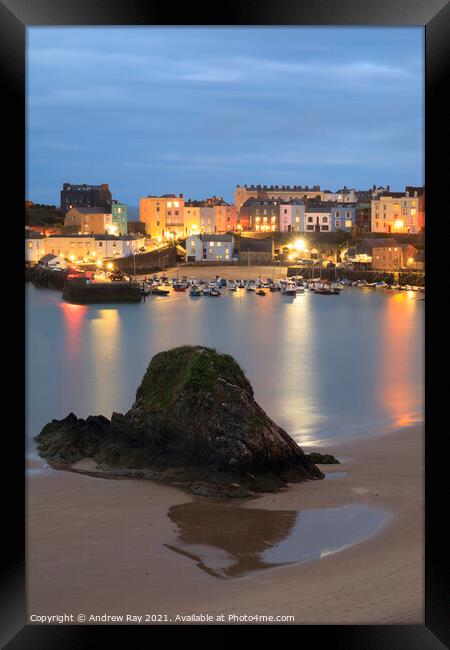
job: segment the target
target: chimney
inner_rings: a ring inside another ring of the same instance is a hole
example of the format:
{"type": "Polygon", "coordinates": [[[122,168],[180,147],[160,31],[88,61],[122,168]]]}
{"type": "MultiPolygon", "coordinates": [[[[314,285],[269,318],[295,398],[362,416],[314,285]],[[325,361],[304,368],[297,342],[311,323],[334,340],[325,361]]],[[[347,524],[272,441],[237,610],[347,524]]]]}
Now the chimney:
{"type": "Polygon", "coordinates": [[[179,196],[179,198],[183,198],[183,193],[180,193],[179,196]]]}
{"type": "Polygon", "coordinates": [[[387,191],[390,191],[390,185],[387,185],[387,191]]]}

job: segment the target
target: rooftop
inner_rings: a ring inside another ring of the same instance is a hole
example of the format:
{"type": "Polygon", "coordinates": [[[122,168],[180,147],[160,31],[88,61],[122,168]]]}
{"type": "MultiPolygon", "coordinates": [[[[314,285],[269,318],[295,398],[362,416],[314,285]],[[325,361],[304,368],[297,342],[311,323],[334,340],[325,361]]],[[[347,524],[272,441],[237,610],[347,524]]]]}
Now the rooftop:
{"type": "Polygon", "coordinates": [[[81,214],[108,214],[111,213],[107,211],[102,207],[79,207],[75,206],[71,209],[77,211],[81,214]]]}
{"type": "Polygon", "coordinates": [[[199,235],[192,235],[190,236],[195,236],[202,240],[203,241],[228,241],[232,242],[233,240],[233,235],[231,234],[225,234],[221,235],[215,234],[203,234],[199,235]]]}
{"type": "Polygon", "coordinates": [[[261,239],[246,237],[241,237],[239,244],[239,250],[242,252],[272,252],[273,248],[273,239],[261,239]]]}
{"type": "Polygon", "coordinates": [[[135,233],[124,235],[111,235],[106,233],[104,234],[57,234],[49,235],[49,238],[57,238],[76,239],[74,238],[85,239],[106,240],[121,241],[119,240],[125,241],[137,239],[142,239],[144,236],[137,233],[135,233]]]}

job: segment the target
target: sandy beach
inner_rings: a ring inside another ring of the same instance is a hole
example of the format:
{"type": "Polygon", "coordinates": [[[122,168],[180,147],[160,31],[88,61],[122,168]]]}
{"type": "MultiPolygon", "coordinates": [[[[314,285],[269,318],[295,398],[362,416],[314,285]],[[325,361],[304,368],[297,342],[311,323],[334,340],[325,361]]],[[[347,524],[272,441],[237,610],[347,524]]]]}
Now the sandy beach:
{"type": "Polygon", "coordinates": [[[321,466],[328,479],[289,486],[289,490],[239,502],[216,502],[153,482],[123,479],[109,480],[65,471],[39,470],[45,463],[33,459],[27,482],[28,615],[78,614],[104,616],[100,622],[121,623],[134,621],[108,620],[106,616],[143,616],[135,623],[178,623],[177,615],[208,614],[215,618],[224,613],[224,623],[229,623],[228,614],[294,617],[289,620],[278,619],[279,624],[420,624],[424,622],[423,463],[423,426],[412,426],[382,435],[336,445],[326,450],[343,460],[340,465],[321,466]],[[296,513],[319,508],[337,508],[355,503],[385,511],[389,515],[380,530],[367,539],[315,561],[265,567],[258,550],[286,536],[286,527],[296,513]],[[218,564],[226,567],[231,555],[242,570],[218,577],[213,568],[218,564]],[[191,542],[192,554],[180,542],[181,538],[191,542]],[[237,517],[240,534],[233,533],[237,517]],[[330,475],[338,471],[338,477],[330,481],[330,475]],[[146,620],[146,615],[160,618],[146,620]]]}
{"type": "MultiPolygon", "coordinates": [[[[276,281],[286,277],[288,266],[284,265],[275,265],[271,266],[259,265],[235,265],[231,266],[205,265],[188,265],[180,264],[179,267],[171,267],[165,270],[165,273],[170,280],[177,277],[177,273],[180,280],[184,275],[188,278],[211,280],[217,275],[227,279],[240,279],[245,281],[249,278],[255,280],[259,277],[265,279],[270,278],[276,281]]],[[[146,277],[150,278],[152,274],[136,275],[137,279],[142,280],[146,277]]],[[[161,276],[162,272],[156,274],[161,276]]]]}

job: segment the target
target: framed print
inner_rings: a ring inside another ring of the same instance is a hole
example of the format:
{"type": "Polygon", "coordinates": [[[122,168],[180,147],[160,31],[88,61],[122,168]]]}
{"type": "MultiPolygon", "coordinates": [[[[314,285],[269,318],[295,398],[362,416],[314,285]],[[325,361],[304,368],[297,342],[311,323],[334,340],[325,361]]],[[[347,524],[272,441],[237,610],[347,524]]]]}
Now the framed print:
{"type": "Polygon", "coordinates": [[[97,646],[107,634],[167,634],[199,628],[208,635],[263,627],[265,632],[293,631],[340,648],[441,648],[448,644],[443,521],[443,461],[437,436],[442,429],[443,384],[431,386],[429,368],[437,341],[446,341],[443,319],[429,319],[429,304],[445,276],[438,267],[445,256],[437,246],[443,168],[436,155],[445,134],[444,61],[448,60],[448,6],[443,3],[318,4],[230,5],[214,14],[186,6],[174,17],[172,8],[142,3],[5,2],[1,6],[5,125],[9,135],[7,192],[17,238],[24,236],[18,216],[25,208],[25,294],[24,327],[7,347],[17,367],[17,350],[24,350],[25,437],[16,423],[4,453],[13,475],[8,480],[6,505],[20,522],[7,528],[3,596],[3,645],[9,649],[97,646]]]}

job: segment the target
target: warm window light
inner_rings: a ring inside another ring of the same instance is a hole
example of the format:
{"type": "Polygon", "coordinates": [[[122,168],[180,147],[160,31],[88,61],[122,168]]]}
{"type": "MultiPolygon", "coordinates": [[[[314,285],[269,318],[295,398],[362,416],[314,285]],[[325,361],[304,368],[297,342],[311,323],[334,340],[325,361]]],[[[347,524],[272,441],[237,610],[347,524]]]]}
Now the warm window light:
{"type": "Polygon", "coordinates": [[[76,258],[75,255],[73,255],[73,254],[69,256],[70,261],[73,261],[71,262],[75,261],[76,258]]]}
{"type": "Polygon", "coordinates": [[[107,269],[111,270],[113,269],[113,265],[112,262],[108,262],[107,265],[107,269]]]}
{"type": "Polygon", "coordinates": [[[403,220],[395,220],[394,225],[396,230],[399,230],[403,228],[404,224],[403,220]]]}
{"type": "Polygon", "coordinates": [[[98,259],[96,262],[97,267],[100,267],[98,268],[102,267],[103,263],[102,260],[98,259]]]}
{"type": "Polygon", "coordinates": [[[412,257],[409,257],[407,261],[408,261],[408,264],[413,264],[414,260],[412,257]]]}

